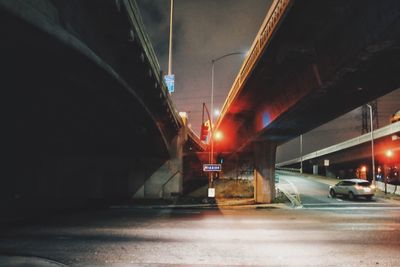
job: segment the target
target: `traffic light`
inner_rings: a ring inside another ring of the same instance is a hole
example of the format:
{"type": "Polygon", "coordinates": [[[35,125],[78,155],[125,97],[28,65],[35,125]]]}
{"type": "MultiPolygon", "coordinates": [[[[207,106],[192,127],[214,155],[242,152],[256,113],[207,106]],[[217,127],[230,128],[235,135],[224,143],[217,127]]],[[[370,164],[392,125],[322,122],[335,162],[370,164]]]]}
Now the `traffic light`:
{"type": "Polygon", "coordinates": [[[207,122],[203,122],[205,123],[202,123],[201,127],[201,131],[200,136],[201,141],[206,141],[208,136],[209,130],[209,124],[207,122]]]}
{"type": "Polygon", "coordinates": [[[224,162],[224,158],[222,153],[218,153],[217,156],[217,163],[219,164],[223,164],[224,162]]]}

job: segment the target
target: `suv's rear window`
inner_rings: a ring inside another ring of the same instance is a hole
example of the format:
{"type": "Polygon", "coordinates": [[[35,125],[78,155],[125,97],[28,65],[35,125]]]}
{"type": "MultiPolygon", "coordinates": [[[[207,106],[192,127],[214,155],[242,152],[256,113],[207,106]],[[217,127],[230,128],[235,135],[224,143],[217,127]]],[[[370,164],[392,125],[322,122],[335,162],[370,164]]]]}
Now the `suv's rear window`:
{"type": "Polygon", "coordinates": [[[369,182],[361,182],[357,184],[364,187],[368,187],[372,184],[369,182]]]}

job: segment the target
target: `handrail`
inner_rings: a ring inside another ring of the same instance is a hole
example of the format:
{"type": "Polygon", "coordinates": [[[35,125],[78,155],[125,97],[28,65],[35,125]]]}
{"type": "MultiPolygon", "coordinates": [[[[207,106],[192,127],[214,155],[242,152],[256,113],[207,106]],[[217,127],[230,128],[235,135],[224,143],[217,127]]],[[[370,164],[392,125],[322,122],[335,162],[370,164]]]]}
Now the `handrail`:
{"type": "Polygon", "coordinates": [[[255,39],[251,47],[247,57],[243,63],[227,97],[224,103],[219,117],[215,127],[217,130],[224,116],[231,104],[236,98],[239,92],[243,87],[244,82],[246,81],[250,72],[254,67],[260,58],[260,56],[271,39],[272,35],[275,31],[281,19],[286,12],[289,5],[294,0],[274,0],[255,39]]]}
{"type": "Polygon", "coordinates": [[[302,205],[297,196],[298,195],[294,196],[287,191],[287,190],[283,188],[278,186],[279,187],[278,189],[283,193],[284,193],[287,198],[288,198],[292,205],[292,207],[297,208],[301,208],[302,206],[302,205]]]}
{"type": "Polygon", "coordinates": [[[285,187],[283,183],[280,183],[276,186],[280,189],[279,190],[283,192],[290,201],[291,202],[293,207],[296,208],[301,208],[302,206],[300,195],[296,187],[293,183],[284,178],[280,179],[283,180],[290,186],[291,192],[288,191],[285,187]]]}
{"type": "Polygon", "coordinates": [[[177,170],[173,175],[169,177],[165,183],[161,186],[161,191],[160,189],[161,195],[161,197],[164,198],[164,195],[165,187],[178,173],[183,174],[180,170],[177,170]]]}

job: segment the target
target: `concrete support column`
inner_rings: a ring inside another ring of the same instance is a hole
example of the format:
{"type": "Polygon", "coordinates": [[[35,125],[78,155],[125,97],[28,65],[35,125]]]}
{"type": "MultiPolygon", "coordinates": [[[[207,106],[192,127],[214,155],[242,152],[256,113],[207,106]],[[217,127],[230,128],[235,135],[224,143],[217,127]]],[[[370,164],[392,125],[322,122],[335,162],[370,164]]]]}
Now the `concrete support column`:
{"type": "Polygon", "coordinates": [[[184,126],[179,130],[178,134],[172,142],[170,151],[171,159],[167,162],[168,168],[167,175],[164,177],[168,177],[164,182],[161,189],[161,198],[167,198],[171,197],[171,193],[174,194],[182,194],[183,190],[183,149],[185,144],[187,140],[187,133],[186,126],[184,126]]]}
{"type": "Polygon", "coordinates": [[[169,148],[170,158],[164,162],[161,166],[146,175],[144,183],[136,192],[133,197],[136,198],[170,198],[182,194],[183,190],[183,150],[188,138],[187,131],[188,131],[186,121],[184,119],[184,125],[178,132],[178,133],[172,141],[169,148]]]}
{"type": "Polygon", "coordinates": [[[271,203],[275,196],[275,169],[276,149],[277,145],[275,143],[268,141],[264,141],[255,143],[254,148],[254,161],[255,165],[254,172],[254,198],[257,203],[271,203]]]}

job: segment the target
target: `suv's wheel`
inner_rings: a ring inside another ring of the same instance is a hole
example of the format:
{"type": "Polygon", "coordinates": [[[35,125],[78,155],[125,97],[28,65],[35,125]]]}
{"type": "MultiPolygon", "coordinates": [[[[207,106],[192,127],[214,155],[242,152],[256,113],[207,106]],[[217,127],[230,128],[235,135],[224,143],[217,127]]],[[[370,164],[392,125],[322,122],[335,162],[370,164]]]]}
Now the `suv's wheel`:
{"type": "Polygon", "coordinates": [[[330,191],[330,195],[332,198],[336,197],[336,194],[334,190],[335,189],[331,189],[330,191]]]}
{"type": "Polygon", "coordinates": [[[355,198],[355,197],[354,193],[350,191],[348,195],[348,196],[350,200],[354,200],[355,198]]]}

